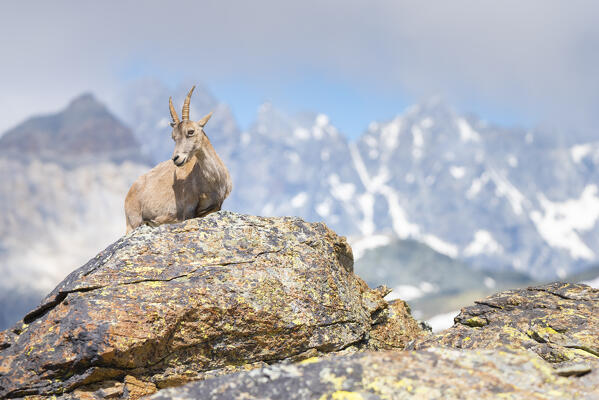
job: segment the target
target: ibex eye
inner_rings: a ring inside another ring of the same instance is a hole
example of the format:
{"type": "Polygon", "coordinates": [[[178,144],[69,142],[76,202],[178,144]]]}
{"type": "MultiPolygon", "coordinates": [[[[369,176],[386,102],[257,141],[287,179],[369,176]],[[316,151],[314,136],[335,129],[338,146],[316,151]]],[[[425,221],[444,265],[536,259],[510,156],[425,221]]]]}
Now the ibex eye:
{"type": "Polygon", "coordinates": [[[192,136],[193,135],[195,131],[193,130],[188,130],[187,133],[188,136],[192,136]]]}

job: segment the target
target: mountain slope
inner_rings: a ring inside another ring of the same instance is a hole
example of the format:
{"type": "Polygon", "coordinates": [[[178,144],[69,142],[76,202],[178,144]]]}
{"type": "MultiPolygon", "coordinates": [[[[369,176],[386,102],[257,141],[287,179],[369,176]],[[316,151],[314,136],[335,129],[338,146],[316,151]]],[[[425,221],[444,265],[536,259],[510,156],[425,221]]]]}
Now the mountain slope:
{"type": "Polygon", "coordinates": [[[472,118],[465,118],[437,99],[413,108],[389,123],[373,125],[354,147],[354,161],[368,192],[385,212],[372,213],[373,223],[379,231],[388,229],[400,237],[419,239],[450,256],[463,258],[481,267],[497,269],[511,266],[541,278],[561,276],[584,267],[598,257],[591,249],[599,245],[596,223],[599,216],[599,198],[596,183],[597,173],[593,156],[597,151],[597,145],[584,145],[584,153],[551,141],[548,134],[498,128],[472,118]]]}

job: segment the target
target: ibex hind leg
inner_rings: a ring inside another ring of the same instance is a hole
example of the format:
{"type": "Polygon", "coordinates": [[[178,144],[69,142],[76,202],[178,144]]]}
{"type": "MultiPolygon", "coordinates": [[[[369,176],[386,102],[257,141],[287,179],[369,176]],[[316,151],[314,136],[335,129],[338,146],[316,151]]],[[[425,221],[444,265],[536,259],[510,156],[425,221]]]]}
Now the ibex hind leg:
{"type": "Polygon", "coordinates": [[[144,223],[143,222],[141,215],[135,214],[127,214],[126,217],[126,234],[128,234],[133,230],[144,223]]]}

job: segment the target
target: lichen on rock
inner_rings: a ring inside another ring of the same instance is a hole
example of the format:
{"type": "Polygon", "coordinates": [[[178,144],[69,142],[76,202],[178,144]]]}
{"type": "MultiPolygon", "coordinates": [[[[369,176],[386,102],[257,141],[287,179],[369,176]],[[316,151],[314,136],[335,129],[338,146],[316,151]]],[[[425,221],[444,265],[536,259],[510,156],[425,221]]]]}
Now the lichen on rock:
{"type": "Polygon", "coordinates": [[[120,396],[135,398],[155,390],[222,373],[258,367],[279,361],[296,361],[333,352],[383,348],[400,348],[423,334],[402,304],[391,306],[383,300],[385,288],[371,289],[353,273],[353,256],[345,238],[338,236],[321,223],[308,223],[298,218],[267,218],[220,212],[204,218],[154,228],[142,227],[117,241],[70,275],[34,310],[12,329],[0,333],[0,397],[45,396],[93,397],[120,396]]]}
{"type": "Polygon", "coordinates": [[[550,366],[532,353],[521,350],[464,350],[441,348],[431,348],[417,351],[386,351],[358,353],[344,356],[335,355],[320,359],[310,360],[297,364],[278,364],[247,372],[226,375],[161,391],[150,397],[154,400],[176,399],[180,400],[205,399],[221,400],[228,399],[285,399],[289,400],[320,399],[324,400],[427,399],[431,400],[464,399],[511,399],[515,400],[546,399],[598,399],[599,387],[598,374],[576,379],[566,378],[556,375],[550,366]]]}
{"type": "Polygon", "coordinates": [[[421,348],[441,346],[466,349],[492,349],[501,347],[530,350],[555,367],[565,369],[578,365],[577,369],[582,369],[581,364],[590,363],[599,369],[599,291],[583,284],[576,284],[557,282],[539,286],[501,292],[476,302],[474,306],[464,308],[456,318],[454,326],[436,335],[419,340],[414,344],[413,348],[421,348]]]}

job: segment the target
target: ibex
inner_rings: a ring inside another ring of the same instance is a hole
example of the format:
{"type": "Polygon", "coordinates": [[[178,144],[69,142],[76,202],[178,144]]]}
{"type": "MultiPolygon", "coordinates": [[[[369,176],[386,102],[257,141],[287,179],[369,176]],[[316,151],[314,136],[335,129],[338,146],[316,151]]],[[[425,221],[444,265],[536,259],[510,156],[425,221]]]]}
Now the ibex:
{"type": "Polygon", "coordinates": [[[211,117],[212,111],[197,122],[189,120],[189,104],[195,85],[187,95],[182,110],[182,120],[179,119],[172,102],[172,97],[168,99],[172,123],[172,138],[176,142],[172,160],[164,161],[136,180],[131,187],[125,199],[125,208],[127,233],[143,224],[154,226],[167,223],[180,222],[190,218],[201,217],[221,209],[221,205],[232,189],[232,183],[228,170],[215,151],[203,129],[211,117]]]}

